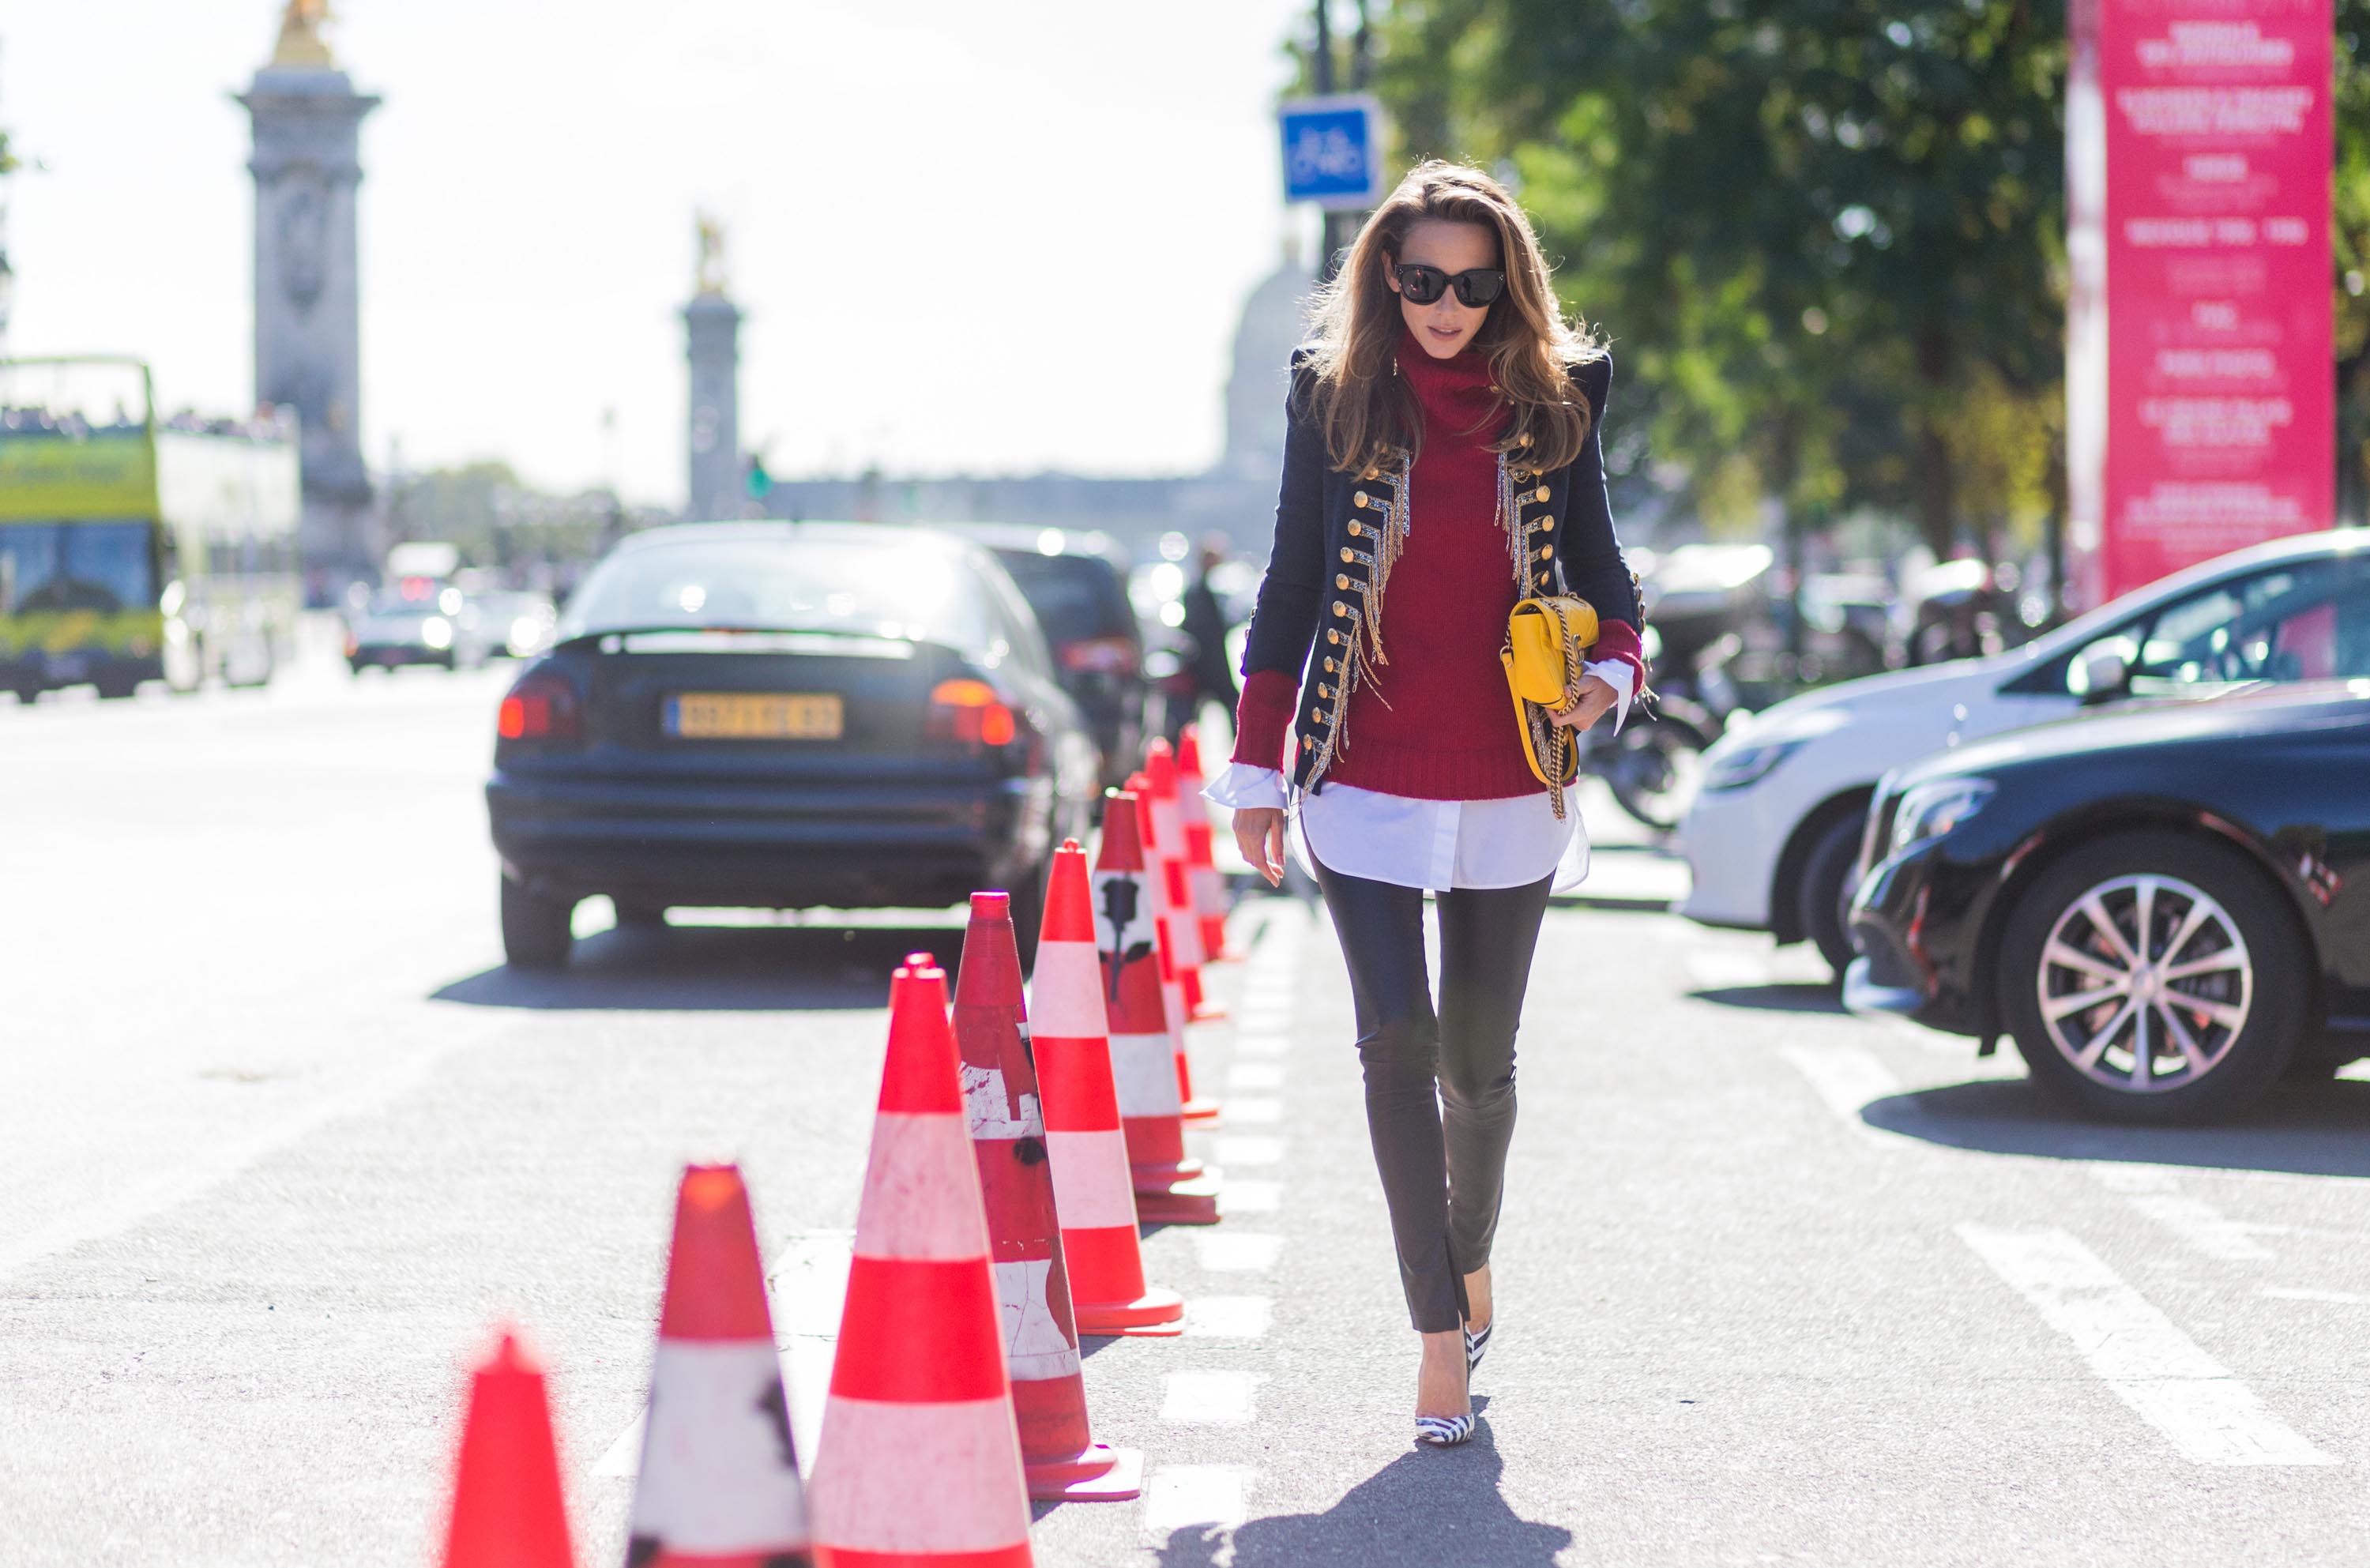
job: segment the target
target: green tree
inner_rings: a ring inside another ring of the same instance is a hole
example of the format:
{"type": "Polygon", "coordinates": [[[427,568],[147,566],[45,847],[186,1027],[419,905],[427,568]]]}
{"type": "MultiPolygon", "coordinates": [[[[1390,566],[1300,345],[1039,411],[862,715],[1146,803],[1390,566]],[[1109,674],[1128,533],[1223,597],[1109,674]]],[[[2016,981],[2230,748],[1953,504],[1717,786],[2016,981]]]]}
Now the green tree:
{"type": "Polygon", "coordinates": [[[2370,522],[2370,0],[2337,0],[2336,82],[2333,101],[2337,144],[2332,234],[2334,256],[2338,413],[2338,502],[2340,518],[2357,525],[2370,522]]]}
{"type": "MultiPolygon", "coordinates": [[[[1938,553],[1965,537],[2028,539],[2063,502],[2065,5],[2051,0],[1403,0],[1387,22],[1379,80],[1409,155],[1510,165],[1552,249],[1569,304],[1610,329],[1627,383],[1625,419],[1646,418],[1655,455],[1686,467],[1708,523],[1773,493],[1797,513],[1867,505],[1910,515],[1938,553]]],[[[2359,491],[2370,449],[2370,0],[2338,0],[2340,347],[2349,470],[2359,491]]]]}

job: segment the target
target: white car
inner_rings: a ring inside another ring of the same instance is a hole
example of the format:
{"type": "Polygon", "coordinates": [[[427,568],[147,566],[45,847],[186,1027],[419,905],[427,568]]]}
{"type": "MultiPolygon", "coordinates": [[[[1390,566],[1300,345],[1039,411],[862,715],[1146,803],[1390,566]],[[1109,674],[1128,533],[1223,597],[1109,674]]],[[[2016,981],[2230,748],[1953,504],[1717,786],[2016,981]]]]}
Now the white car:
{"type": "Polygon", "coordinates": [[[2255,681],[2370,676],[2370,527],[2295,536],[2226,555],[2133,592],[2014,651],[1859,679],[1779,702],[1706,752],[1701,790],[1679,829],[1694,884],[1678,912],[1705,925],[1771,931],[1780,943],[1812,940],[1839,977],[1852,955],[1842,918],[1871,790],[1886,770],[1947,746],[2068,715],[2099,701],[2210,696],[2255,681]]]}

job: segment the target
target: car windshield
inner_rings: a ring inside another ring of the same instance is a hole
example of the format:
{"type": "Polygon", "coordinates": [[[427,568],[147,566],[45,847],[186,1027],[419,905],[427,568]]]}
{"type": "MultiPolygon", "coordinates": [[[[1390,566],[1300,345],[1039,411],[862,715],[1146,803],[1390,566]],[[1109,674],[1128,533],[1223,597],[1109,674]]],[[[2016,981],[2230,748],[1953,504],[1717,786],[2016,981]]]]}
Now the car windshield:
{"type": "Polygon", "coordinates": [[[999,551],[995,553],[1033,609],[1049,639],[1058,644],[1133,633],[1132,612],[1124,592],[1112,570],[1099,559],[1072,556],[1048,556],[1037,551],[999,551]]]}
{"type": "Polygon", "coordinates": [[[940,641],[971,650],[990,642],[989,619],[976,579],[956,548],[944,541],[902,537],[869,540],[789,537],[705,539],[653,544],[620,552],[603,562],[570,599],[557,632],[561,640],[610,631],[691,628],[857,632],[884,637],[940,641]]]}
{"type": "Polygon", "coordinates": [[[28,614],[44,611],[93,611],[104,613],[156,606],[157,597],[154,563],[155,526],[143,522],[77,522],[63,524],[32,523],[0,525],[0,614],[28,614]]]}

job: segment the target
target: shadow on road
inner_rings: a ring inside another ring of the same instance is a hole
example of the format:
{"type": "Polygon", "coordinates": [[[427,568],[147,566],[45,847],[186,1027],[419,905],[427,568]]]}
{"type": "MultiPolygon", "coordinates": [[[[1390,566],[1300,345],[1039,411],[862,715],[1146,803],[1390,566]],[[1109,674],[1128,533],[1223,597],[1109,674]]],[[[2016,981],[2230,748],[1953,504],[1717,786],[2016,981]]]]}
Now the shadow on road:
{"type": "Polygon", "coordinates": [[[500,966],[453,982],[433,993],[432,999],[489,1007],[564,1010],[789,1010],[885,1008],[891,973],[910,951],[932,951],[952,977],[965,934],[960,926],[837,928],[673,928],[659,929],[614,929],[577,941],[569,966],[562,972],[540,974],[500,966]]]}
{"type": "Polygon", "coordinates": [[[2082,1120],[2060,1109],[2025,1079],[1976,1081],[1888,1097],[1865,1105],[1860,1115],[1871,1126],[1946,1147],[2048,1158],[2341,1176],[2370,1176],[2370,1083],[2347,1080],[2287,1088],[2272,1095],[2247,1120],[2228,1125],[2190,1128],[2117,1126],[2082,1120]]]}
{"type": "Polygon", "coordinates": [[[1843,1014],[1846,1010],[1833,985],[1812,982],[1787,982],[1697,989],[1686,993],[1688,998],[1727,1007],[1786,1012],[1843,1014]]]}
{"type": "Polygon", "coordinates": [[[1348,1493],[1337,1505],[1322,1513],[1255,1518],[1229,1533],[1214,1527],[1191,1527],[1172,1533],[1157,1557],[1163,1568],[1207,1568],[1225,1560],[1241,1568],[1367,1568],[1378,1563],[1489,1564],[1492,1568],[1549,1568],[1574,1538],[1564,1528],[1524,1521],[1515,1515],[1499,1493],[1502,1468],[1485,1417],[1474,1440],[1457,1448],[1412,1450],[1348,1493]]]}

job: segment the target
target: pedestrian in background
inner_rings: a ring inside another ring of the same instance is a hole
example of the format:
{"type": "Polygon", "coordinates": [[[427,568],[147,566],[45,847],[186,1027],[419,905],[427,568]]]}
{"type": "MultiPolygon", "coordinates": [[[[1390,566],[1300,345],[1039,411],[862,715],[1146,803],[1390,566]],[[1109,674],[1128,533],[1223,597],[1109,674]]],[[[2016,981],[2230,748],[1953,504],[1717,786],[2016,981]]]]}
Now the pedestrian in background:
{"type": "Polygon", "coordinates": [[[1585,873],[1586,838],[1531,771],[1498,654],[1518,597],[1568,591],[1594,606],[1603,628],[1577,697],[1553,721],[1581,731],[1613,712],[1616,727],[1644,680],[1639,606],[1610,515],[1599,444],[1612,364],[1593,334],[1564,320],[1530,222],[1503,187],[1479,170],[1432,161],[1413,170],[1367,221],[1317,306],[1315,338],[1292,356],[1287,438],[1272,553],[1249,629],[1233,761],[1208,793],[1230,808],[1243,855],[1274,884],[1283,873],[1288,813],[1339,935],[1353,993],[1368,1118],[1411,1321],[1422,1338],[1415,1401],[1418,1440],[1452,1446],[1471,1436],[1470,1380],[1496,1324],[1490,1262],[1515,1110],[1513,1045],[1534,951],[1550,892],[1585,873]],[[1427,889],[1437,895],[1443,975],[1436,1007],[1427,974],[1421,914],[1427,889]],[[1283,772],[1286,733],[1297,742],[1289,778],[1283,772]]]}
{"type": "Polygon", "coordinates": [[[1171,731],[1198,718],[1202,704],[1214,699],[1233,713],[1239,697],[1226,644],[1233,623],[1212,576],[1227,560],[1227,540],[1215,536],[1203,539],[1199,554],[1199,572],[1181,594],[1182,631],[1194,642],[1191,668],[1193,693],[1188,712],[1174,719],[1171,731]]]}

